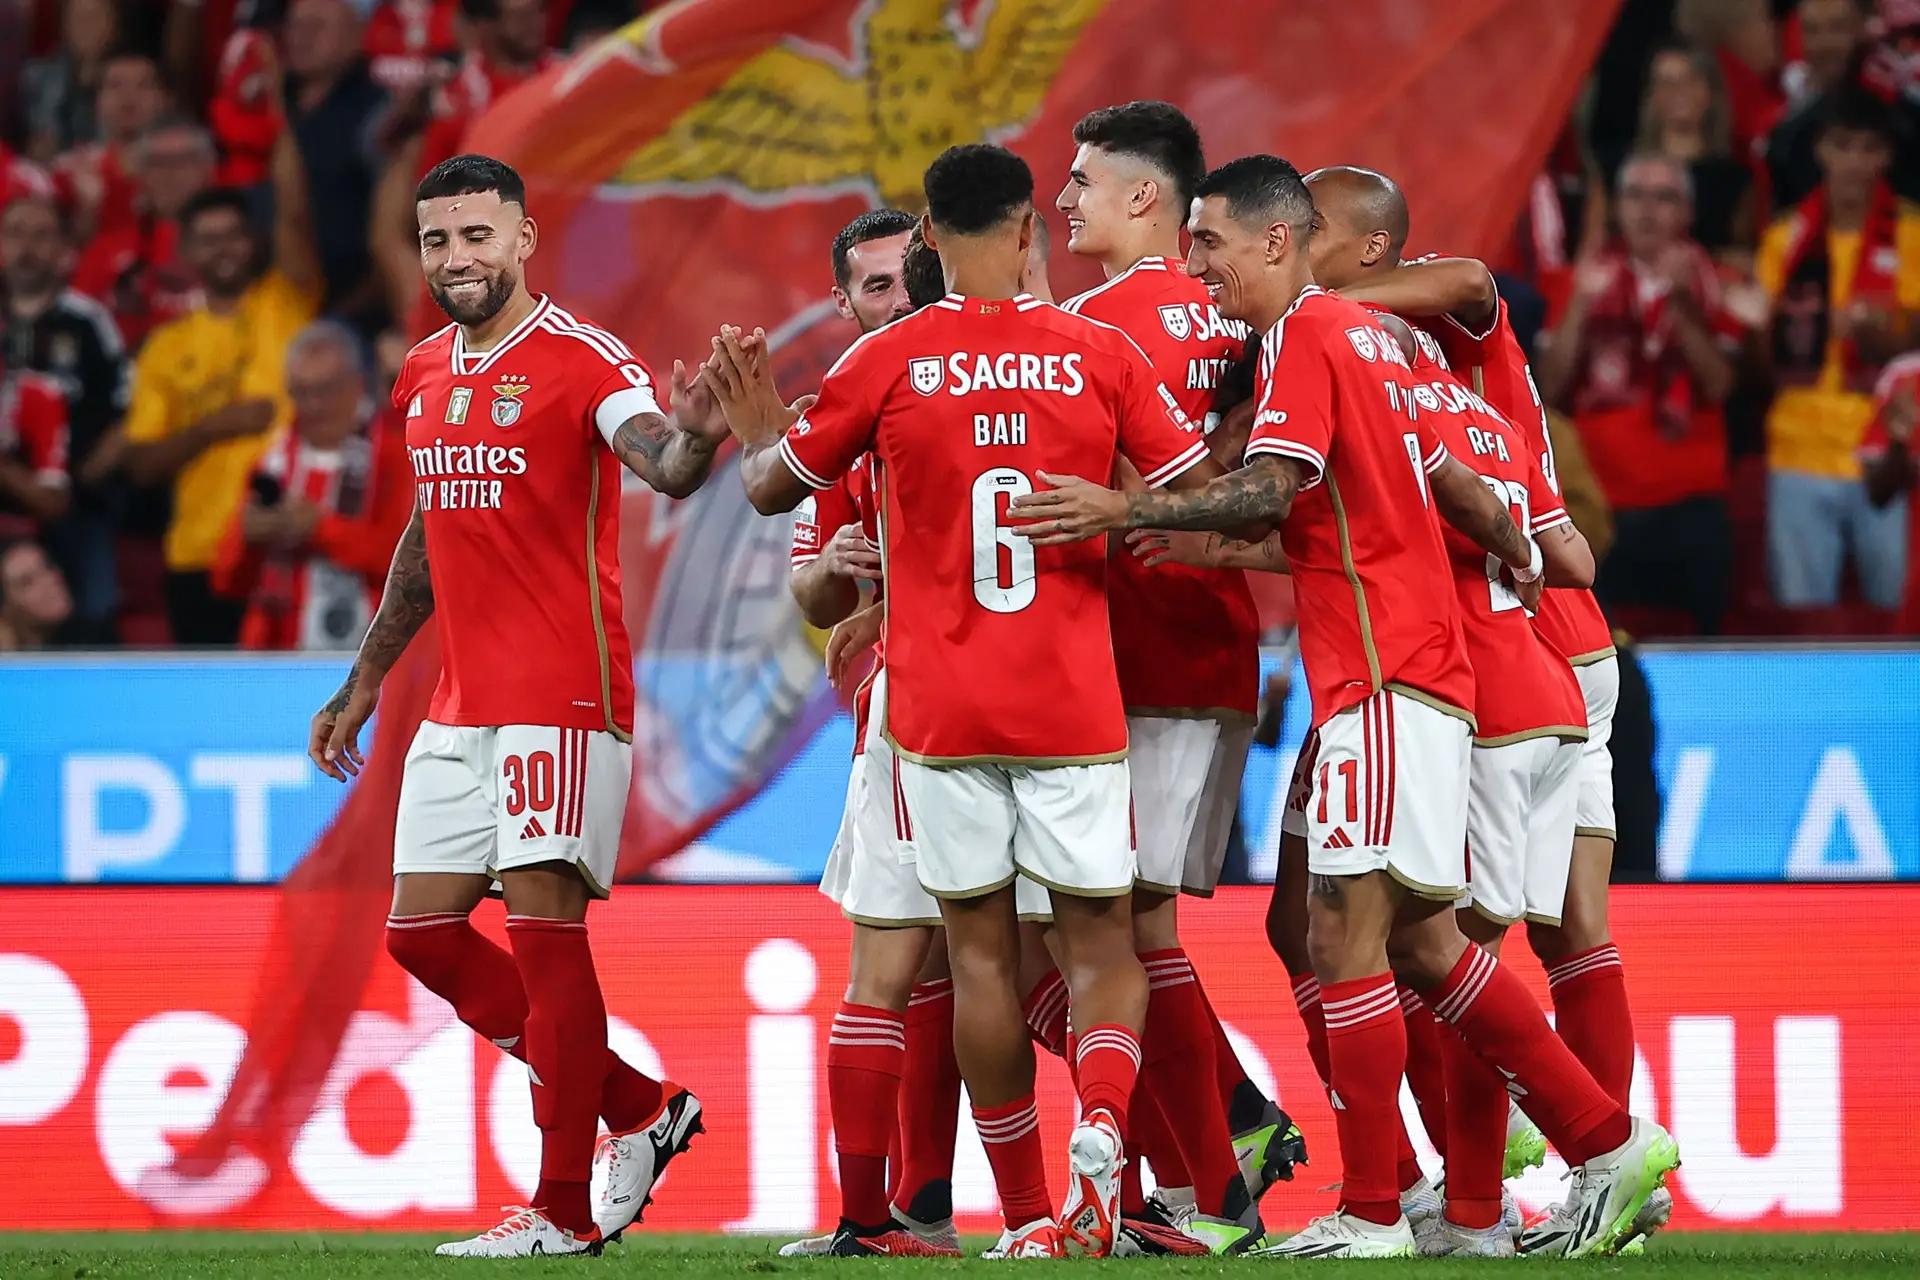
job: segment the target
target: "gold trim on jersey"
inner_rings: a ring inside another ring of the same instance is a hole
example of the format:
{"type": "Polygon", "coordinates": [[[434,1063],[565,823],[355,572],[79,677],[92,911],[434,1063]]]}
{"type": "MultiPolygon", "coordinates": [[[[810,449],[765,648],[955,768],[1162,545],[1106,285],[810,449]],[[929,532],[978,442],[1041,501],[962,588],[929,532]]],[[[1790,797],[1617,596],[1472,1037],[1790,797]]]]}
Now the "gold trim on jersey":
{"type": "Polygon", "coordinates": [[[1170,898],[1180,896],[1181,886],[1170,886],[1147,880],[1136,875],[1133,882],[1133,887],[1137,890],[1143,889],[1158,895],[1170,898]]]}
{"type": "Polygon", "coordinates": [[[1024,923],[1053,924],[1054,918],[1053,913],[1028,912],[1030,913],[1017,913],[1016,917],[1019,922],[1024,923]]]}
{"type": "Polygon", "coordinates": [[[1577,667],[1596,664],[1610,658],[1617,656],[1618,649],[1614,646],[1609,644],[1606,648],[1566,658],[1570,666],[1577,667]]]}
{"type": "Polygon", "coordinates": [[[1582,726],[1559,725],[1540,727],[1503,735],[1482,738],[1477,736],[1473,740],[1474,747],[1497,748],[1537,739],[1555,738],[1568,742],[1583,742],[1589,739],[1589,730],[1582,726]]]}
{"type": "Polygon", "coordinates": [[[591,616],[599,668],[605,730],[621,742],[632,743],[632,735],[619,727],[613,714],[611,682],[611,657],[599,592],[596,533],[598,497],[601,484],[599,459],[590,448],[588,456],[589,486],[586,526],[586,568],[591,616]]]}
{"type": "Polygon", "coordinates": [[[854,913],[843,908],[842,915],[854,924],[871,928],[891,930],[895,929],[939,927],[942,923],[942,918],[938,916],[928,918],[922,917],[903,919],[885,919],[860,915],[854,913]]]}
{"type": "Polygon", "coordinates": [[[1181,895],[1204,899],[1211,899],[1217,895],[1215,889],[1186,886],[1182,885],[1181,895]]]}
{"type": "Polygon", "coordinates": [[[967,901],[986,896],[1011,886],[1018,877],[1019,871],[984,887],[964,890],[949,891],[930,888],[923,885],[927,893],[934,898],[947,901],[967,901]]]}
{"type": "Polygon", "coordinates": [[[1593,827],[1575,826],[1574,833],[1576,837],[1585,836],[1596,838],[1602,838],[1617,843],[1617,834],[1614,829],[1593,827]]]}
{"type": "Polygon", "coordinates": [[[1126,716],[1151,719],[1206,720],[1229,724],[1245,725],[1258,723],[1257,715],[1225,707],[1142,707],[1129,705],[1124,708],[1126,716]]]}
{"type": "Polygon", "coordinates": [[[1563,920],[1561,916],[1549,916],[1542,913],[1528,912],[1523,917],[1526,922],[1532,924],[1539,924],[1549,927],[1558,928],[1562,926],[1563,920]]]}
{"type": "Polygon", "coordinates": [[[1060,893],[1072,897],[1103,899],[1115,898],[1131,895],[1135,884],[1131,881],[1123,887],[1097,890],[1065,886],[1037,875],[1027,868],[1019,867],[1016,861],[1018,874],[1054,893],[1060,893]]]}
{"type": "Polygon", "coordinates": [[[1028,757],[992,754],[960,757],[942,757],[925,755],[902,748],[889,729],[883,727],[882,732],[888,744],[900,758],[924,767],[938,769],[955,769],[988,765],[1028,768],[1057,768],[1087,766],[1122,762],[1129,756],[1126,748],[1113,753],[1063,757],[1028,757]]]}
{"type": "Polygon", "coordinates": [[[1357,620],[1368,668],[1370,691],[1377,692],[1384,686],[1377,651],[1375,646],[1366,594],[1354,561],[1345,509],[1330,465],[1323,474],[1336,523],[1342,566],[1353,592],[1357,613],[1357,620]]]}
{"type": "Polygon", "coordinates": [[[1396,681],[1385,684],[1384,688],[1423,704],[1441,713],[1463,721],[1476,733],[1478,728],[1477,719],[1472,712],[1419,689],[1396,681]]]}

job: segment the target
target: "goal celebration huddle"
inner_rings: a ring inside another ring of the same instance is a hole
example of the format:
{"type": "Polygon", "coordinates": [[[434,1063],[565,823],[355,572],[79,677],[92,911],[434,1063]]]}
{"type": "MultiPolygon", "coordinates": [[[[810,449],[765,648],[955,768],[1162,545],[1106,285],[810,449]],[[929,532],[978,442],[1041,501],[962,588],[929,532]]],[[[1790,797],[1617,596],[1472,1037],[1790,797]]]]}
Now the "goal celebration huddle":
{"type": "Polygon", "coordinates": [[[959,1257],[951,1187],[959,1123],[976,1126],[1005,1223],[990,1256],[1588,1256],[1632,1252],[1670,1216],[1674,1139],[1626,1107],[1635,1051],[1624,977],[1606,925],[1614,814],[1608,741],[1618,678],[1609,630],[1590,594],[1595,559],[1560,501],[1541,402],[1489,272],[1471,258],[1402,259],[1413,213],[1389,175],[1250,155],[1208,170],[1196,128],[1171,104],[1131,101],[1082,118],[1065,171],[1040,177],[1002,146],[954,146],[925,170],[925,214],[873,209],[825,245],[837,308],[862,331],[815,389],[776,387],[765,317],[740,316],[661,379],[616,337],[525,284],[539,234],[519,175],[485,156],[454,156],[416,190],[421,267],[450,324],[409,354],[394,390],[415,472],[417,503],[350,675],[314,720],[309,754],[330,777],[354,776],[383,677],[431,619],[443,661],[439,687],[403,763],[387,949],[476,1032],[527,1064],[542,1152],[533,1203],[443,1255],[597,1254],[638,1222],[662,1174],[704,1127],[694,1089],[645,1076],[610,1050],[587,909],[611,890],[631,774],[636,694],[617,561],[622,470],[671,498],[699,490],[727,439],[754,509],[793,515],[791,591],[807,622],[828,630],[827,673],[853,696],[856,743],[841,826],[821,886],[850,922],[850,976],[825,1057],[842,1212],[833,1233],[784,1245],[786,1255],[959,1257]],[[1252,739],[1259,682],[1258,623],[1246,573],[1292,576],[1313,725],[1295,765],[1267,929],[1334,1116],[1333,1132],[1306,1134],[1247,1076],[1181,940],[1207,924],[1252,739]],[[1310,1158],[1339,1188],[1338,1208],[1289,1235],[1262,1223],[1261,1196],[1310,1158]],[[1036,1052],[1063,1058],[1079,1101],[1066,1150],[1044,1147],[1034,1093],[1036,1052]],[[1571,1170],[1563,1202],[1525,1222],[1504,1186],[1552,1145],[1571,1170]],[[1057,304],[1046,281],[1050,248],[1097,261],[1106,282],[1057,304]],[[1445,1178],[1424,1177],[1397,1102],[1404,1077],[1445,1178]],[[508,948],[476,931],[469,914],[492,891],[506,900],[508,948]],[[1553,1024],[1511,966],[1538,962],[1549,974],[1553,1024]],[[1051,247],[1035,183],[1052,190],[1068,236],[1051,247]]]}

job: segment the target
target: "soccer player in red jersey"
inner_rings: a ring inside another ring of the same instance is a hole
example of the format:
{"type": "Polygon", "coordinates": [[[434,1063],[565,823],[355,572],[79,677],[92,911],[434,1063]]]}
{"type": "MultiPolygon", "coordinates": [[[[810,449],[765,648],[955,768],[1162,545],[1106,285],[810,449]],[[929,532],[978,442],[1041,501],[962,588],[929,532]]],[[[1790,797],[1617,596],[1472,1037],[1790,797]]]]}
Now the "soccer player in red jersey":
{"type": "Polygon", "coordinates": [[[661,1171],[700,1128],[700,1104],[687,1090],[643,1076],[608,1050],[606,1013],[585,931],[587,904],[610,890],[629,785],[635,696],[617,560],[621,465],[662,493],[685,497],[703,484],[726,425],[708,393],[675,371],[671,417],[659,405],[650,373],[618,339],[527,290],[523,266],[538,242],[520,176],[496,159],[466,154],[440,164],[419,183],[417,206],[421,263],[431,292],[453,323],[412,350],[393,390],[417,480],[416,511],[396,550],[381,604],[344,684],[314,718],[309,753],[324,772],[343,781],[364,763],[356,742],[388,670],[431,616],[443,656],[439,686],[405,761],[395,836],[395,892],[386,945],[396,960],[480,1034],[528,1063],[542,1147],[540,1182],[530,1204],[490,1231],[437,1250],[457,1257],[594,1253],[638,1218],[661,1171]],[[496,880],[506,900],[511,954],[474,931],[468,917],[496,880]],[[609,1163],[597,1212],[588,1194],[596,1158],[609,1163]],[[611,1131],[596,1157],[597,1118],[611,1131]]]}
{"type": "MultiPolygon", "coordinates": [[[[1547,969],[1559,1033],[1611,1097],[1627,1106],[1634,1059],[1634,1038],[1621,961],[1608,929],[1607,904],[1615,832],[1610,736],[1620,680],[1611,631],[1590,590],[1554,587],[1546,592],[1534,620],[1542,635],[1573,665],[1586,701],[1589,736],[1582,754],[1573,858],[1563,916],[1559,922],[1528,921],[1529,944],[1547,969]]],[[[1379,246],[1373,260],[1344,284],[1347,297],[1426,322],[1448,365],[1470,387],[1526,433],[1550,488],[1559,492],[1550,437],[1537,388],[1490,272],[1477,260],[1437,258],[1402,264],[1396,244],[1379,246]]],[[[1404,228],[1407,218],[1403,196],[1389,178],[1363,169],[1329,169],[1310,176],[1310,185],[1329,216],[1329,234],[1356,245],[1389,225],[1404,228]]],[[[1544,1150],[1528,1125],[1510,1133],[1508,1172],[1539,1162],[1544,1150]]],[[[1529,1230],[1521,1249],[1554,1251],[1566,1235],[1563,1214],[1553,1213],[1529,1230]]],[[[1650,1230],[1664,1224],[1671,1211],[1671,1194],[1662,1186],[1643,1209],[1638,1227],[1650,1230]]],[[[1362,253],[1346,252],[1328,257],[1357,262],[1362,253]]]]}
{"type": "MultiPolygon", "coordinates": [[[[1109,598],[1116,666],[1128,715],[1129,759],[1139,866],[1133,898],[1135,944],[1151,981],[1142,1096],[1135,1101],[1135,1135],[1156,1138],[1148,1148],[1160,1189],[1139,1211],[1166,1226],[1187,1226],[1217,1251],[1236,1251],[1264,1235],[1253,1200],[1276,1175],[1288,1177],[1305,1148],[1296,1128],[1248,1079],[1215,1020],[1179,938],[1176,910],[1182,891],[1209,897],[1218,881],[1258,707],[1258,616],[1242,571],[1167,565],[1148,568],[1117,540],[1109,550],[1109,598]],[[1235,1130],[1246,1130],[1250,1159],[1244,1180],[1235,1155],[1235,1130]],[[1237,1101],[1247,1113],[1230,1128],[1227,1108],[1237,1101]]],[[[1068,217],[1070,252],[1100,260],[1107,281],[1064,304],[1065,309],[1118,327],[1136,341],[1191,419],[1206,419],[1223,372],[1245,352],[1248,330],[1242,322],[1224,320],[1202,284],[1185,274],[1179,241],[1194,188],[1206,173],[1199,134],[1187,117],[1170,103],[1141,101],[1101,109],[1082,118],[1073,131],[1078,150],[1057,205],[1068,217]]]]}
{"type": "Polygon", "coordinates": [[[1614,1249],[1678,1153],[1664,1129],[1627,1116],[1554,1035],[1518,978],[1460,934],[1452,908],[1466,890],[1465,844],[1473,681],[1454,595],[1433,588],[1450,579],[1435,510],[1506,564],[1503,572],[1534,595],[1543,569],[1542,554],[1485,486],[1436,436],[1400,347],[1364,309],[1313,285],[1307,243],[1318,213],[1296,169],[1274,156],[1253,156],[1224,165],[1201,184],[1190,222],[1189,271],[1206,281],[1223,313],[1265,330],[1255,422],[1245,467],[1188,494],[1119,494],[1074,477],[1042,477],[1058,487],[1012,504],[1041,548],[1120,528],[1215,528],[1280,520],[1300,605],[1302,653],[1312,688],[1318,754],[1307,814],[1312,890],[1308,938],[1321,991],[1330,1083],[1344,1162],[1341,1207],[1269,1252],[1292,1257],[1396,1256],[1413,1252],[1414,1236],[1400,1208],[1396,1175],[1397,1089],[1405,1060],[1405,1028],[1389,962],[1470,1045],[1534,1100],[1534,1117],[1578,1170],[1574,1195],[1579,1226],[1564,1252],[1584,1254],[1614,1249]]]}
{"type": "Polygon", "coordinates": [[[751,501],[764,513],[790,509],[871,450],[879,461],[880,541],[888,577],[885,638],[888,692],[876,718],[895,755],[903,821],[922,883],[941,903],[956,986],[956,1049],[1002,1200],[1012,1257],[1112,1251],[1128,1103],[1138,1074],[1148,981],[1132,947],[1129,899],[1134,879],[1125,762],[1127,735],[1107,624],[1104,549],[1097,545],[1036,550],[1004,518],[1005,504],[1051,470],[1108,474],[1118,451],[1154,486],[1216,475],[1198,430],[1126,335],[1018,292],[1032,237],[1032,176],[1024,161],[999,146],[951,147],[927,169],[925,239],[939,253],[951,294],[856,343],[827,376],[817,401],[782,435],[737,414],[728,386],[744,376],[733,335],[724,333],[722,399],[747,450],[741,469],[751,501]],[[1074,1059],[1083,1115],[1070,1143],[1071,1185],[1059,1225],[1047,1195],[1032,1092],[1033,1056],[1016,984],[1019,952],[1013,882],[1021,873],[1049,887],[1076,1017],[1074,1059]]]}

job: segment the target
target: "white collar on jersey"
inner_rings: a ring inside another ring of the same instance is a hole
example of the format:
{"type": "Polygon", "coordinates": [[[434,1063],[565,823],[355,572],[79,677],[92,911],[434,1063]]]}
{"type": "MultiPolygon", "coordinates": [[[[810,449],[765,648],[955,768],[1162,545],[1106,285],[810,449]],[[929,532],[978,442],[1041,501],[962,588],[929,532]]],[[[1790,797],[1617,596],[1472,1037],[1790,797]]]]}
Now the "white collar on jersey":
{"type": "Polygon", "coordinates": [[[486,351],[469,353],[465,347],[463,327],[456,325],[451,346],[451,369],[455,376],[474,376],[485,373],[502,355],[530,334],[550,309],[550,298],[542,293],[536,301],[536,306],[500,341],[486,351]]]}
{"type": "MultiPolygon", "coordinates": [[[[958,292],[949,292],[944,298],[931,305],[953,311],[963,311],[965,303],[971,299],[958,292]]],[[[1042,306],[1049,305],[1022,291],[1011,299],[1016,305],[1016,311],[1023,312],[1042,306]]]]}

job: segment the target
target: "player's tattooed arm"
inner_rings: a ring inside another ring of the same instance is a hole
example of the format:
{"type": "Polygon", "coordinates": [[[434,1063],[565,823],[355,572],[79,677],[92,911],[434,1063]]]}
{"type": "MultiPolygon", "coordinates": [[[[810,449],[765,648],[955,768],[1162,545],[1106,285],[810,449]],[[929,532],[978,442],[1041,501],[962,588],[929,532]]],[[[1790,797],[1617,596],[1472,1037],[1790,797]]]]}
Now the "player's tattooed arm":
{"type": "Polygon", "coordinates": [[[1590,547],[1584,537],[1570,521],[1541,531],[1536,538],[1542,552],[1544,568],[1544,584],[1551,587],[1591,588],[1597,567],[1590,547]]]}
{"type": "Polygon", "coordinates": [[[357,742],[359,731],[373,713],[382,680],[433,612],[434,604],[423,519],[417,506],[395,549],[380,604],[343,684],[314,717],[310,726],[309,756],[323,772],[341,782],[358,773],[363,760],[357,742]]]}
{"type": "Polygon", "coordinates": [[[1516,590],[1530,611],[1537,606],[1542,584],[1543,557],[1541,550],[1513,520],[1506,504],[1493,494],[1473,471],[1450,455],[1429,476],[1429,487],[1441,516],[1451,525],[1511,569],[1516,590]]]}
{"type": "Polygon", "coordinates": [[[683,363],[676,360],[671,385],[672,420],[651,412],[633,415],[617,427],[609,444],[623,465],[657,491],[672,498],[684,498],[697,491],[709,476],[719,443],[727,436],[726,420],[705,377],[690,378],[683,363]]]}
{"type": "Polygon", "coordinates": [[[1241,540],[1219,532],[1157,530],[1134,530],[1125,537],[1134,554],[1149,568],[1169,562],[1204,568],[1235,569],[1290,575],[1291,567],[1277,532],[1257,541],[1241,540]]]}
{"type": "Polygon", "coordinates": [[[1159,529],[1237,530],[1249,525],[1278,524],[1287,517],[1302,478],[1302,465],[1291,459],[1261,453],[1241,469],[1216,477],[1200,487],[1170,492],[1118,493],[1075,477],[1038,473],[1053,489],[1017,497],[1008,508],[1011,518],[1029,523],[1027,536],[1036,547],[1081,541],[1114,529],[1159,529]]]}

